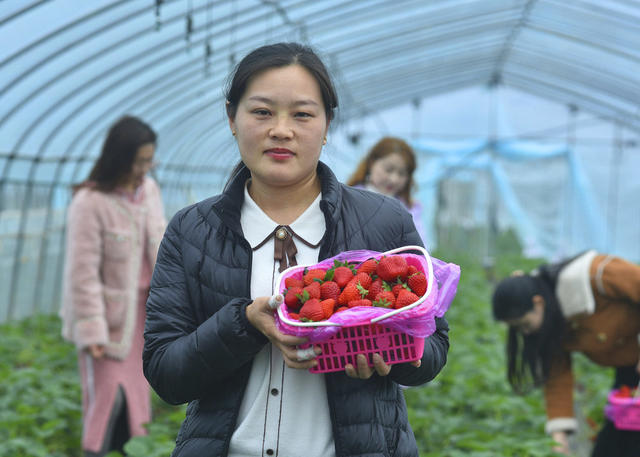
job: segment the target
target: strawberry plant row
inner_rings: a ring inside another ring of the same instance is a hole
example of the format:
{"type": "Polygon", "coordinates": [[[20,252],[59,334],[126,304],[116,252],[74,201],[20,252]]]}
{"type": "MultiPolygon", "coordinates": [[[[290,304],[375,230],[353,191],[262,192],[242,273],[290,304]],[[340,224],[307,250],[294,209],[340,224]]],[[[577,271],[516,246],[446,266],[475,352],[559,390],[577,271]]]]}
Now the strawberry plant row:
{"type": "MultiPolygon", "coordinates": [[[[404,390],[412,426],[419,444],[421,457],[517,457],[550,457],[551,441],[543,433],[545,417],[541,392],[535,391],[524,398],[513,395],[506,381],[504,355],[504,329],[493,321],[489,304],[491,287],[479,262],[471,258],[443,256],[461,266],[462,273],[455,300],[446,316],[450,324],[450,349],[447,365],[434,381],[424,386],[404,390]]],[[[0,457],[80,457],[81,397],[75,349],[60,339],[60,320],[55,316],[39,316],[0,326],[0,457]]],[[[579,437],[584,452],[576,457],[586,456],[594,428],[601,423],[612,374],[611,370],[595,369],[586,359],[579,357],[575,360],[577,387],[575,400],[582,427],[579,437]]],[[[149,436],[131,439],[125,448],[130,457],[169,457],[186,408],[170,406],[153,396],[153,422],[148,425],[149,436]]],[[[504,276],[514,269],[529,269],[538,263],[514,256],[498,261],[495,274],[504,276]]]]}

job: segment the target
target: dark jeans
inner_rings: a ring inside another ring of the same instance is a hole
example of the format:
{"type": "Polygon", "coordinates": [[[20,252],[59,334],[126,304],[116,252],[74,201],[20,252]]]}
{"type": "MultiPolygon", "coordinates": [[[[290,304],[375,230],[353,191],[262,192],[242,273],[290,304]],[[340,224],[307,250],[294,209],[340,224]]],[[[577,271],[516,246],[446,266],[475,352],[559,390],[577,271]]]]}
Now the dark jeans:
{"type": "MultiPolygon", "coordinates": [[[[619,430],[615,428],[614,423],[605,417],[605,422],[598,434],[595,443],[592,453],[592,457],[640,457],[640,431],[619,430]]],[[[617,368],[614,381],[613,388],[618,388],[622,385],[627,385],[631,387],[637,386],[640,378],[635,366],[617,368]]]]}
{"type": "Polygon", "coordinates": [[[130,435],[127,414],[127,410],[126,399],[122,387],[119,386],[107,426],[102,448],[99,452],[84,451],[84,457],[102,457],[112,451],[117,451],[124,455],[124,445],[130,439],[130,435]]]}

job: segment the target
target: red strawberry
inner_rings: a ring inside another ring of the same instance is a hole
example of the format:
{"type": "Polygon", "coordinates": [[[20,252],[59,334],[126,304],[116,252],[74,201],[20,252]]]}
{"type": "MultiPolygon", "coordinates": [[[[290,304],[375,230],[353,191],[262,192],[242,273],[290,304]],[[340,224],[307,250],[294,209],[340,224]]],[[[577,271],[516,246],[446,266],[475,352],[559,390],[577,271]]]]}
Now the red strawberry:
{"type": "Polygon", "coordinates": [[[347,305],[351,301],[360,299],[364,297],[368,294],[368,291],[360,286],[350,281],[341,293],[338,299],[338,303],[341,305],[347,305]]]}
{"type": "Polygon", "coordinates": [[[427,287],[427,278],[421,271],[412,275],[408,279],[408,285],[414,293],[416,293],[419,297],[425,294],[427,287]]]}
{"type": "Polygon", "coordinates": [[[310,298],[314,298],[319,299],[321,298],[321,286],[319,282],[314,281],[308,285],[303,288],[303,291],[307,291],[309,295],[310,298]]]}
{"type": "Polygon", "coordinates": [[[300,320],[300,315],[297,313],[290,312],[289,315],[292,319],[299,320],[300,320]]]}
{"type": "Polygon", "coordinates": [[[614,395],[615,396],[619,398],[630,398],[631,396],[631,389],[629,386],[625,385],[621,385],[621,386],[618,390],[614,395]]]}
{"type": "Polygon", "coordinates": [[[368,290],[368,294],[366,298],[371,300],[373,301],[378,294],[384,290],[383,287],[383,282],[380,278],[376,278],[372,283],[368,290]]]}
{"type": "Polygon", "coordinates": [[[342,307],[337,308],[335,312],[336,313],[344,311],[349,309],[349,308],[345,306],[340,306],[342,307]]]}
{"type": "Polygon", "coordinates": [[[396,281],[398,277],[403,278],[407,276],[408,266],[405,259],[401,256],[397,255],[390,255],[382,258],[379,263],[376,271],[379,277],[387,281],[396,281]]]}
{"type": "Polygon", "coordinates": [[[304,293],[302,288],[293,286],[288,289],[285,295],[284,300],[287,306],[293,309],[299,309],[301,304],[300,296],[304,293]]]}
{"type": "Polygon", "coordinates": [[[381,291],[376,297],[372,304],[375,306],[387,308],[395,308],[396,298],[391,291],[381,291]]]}
{"type": "Polygon", "coordinates": [[[399,294],[396,300],[395,309],[399,309],[414,303],[421,298],[412,292],[406,289],[402,289],[399,294]]]}
{"type": "Polygon", "coordinates": [[[335,303],[336,305],[336,300],[332,299],[327,299],[322,301],[321,300],[321,304],[324,315],[324,318],[327,319],[334,313],[335,303]]]}
{"type": "Polygon", "coordinates": [[[303,288],[305,284],[304,285],[304,281],[300,279],[296,279],[292,277],[289,277],[285,278],[285,286],[286,288],[297,287],[303,288]]]}
{"type": "Polygon", "coordinates": [[[375,273],[377,268],[378,262],[377,260],[372,258],[367,260],[360,264],[360,265],[357,269],[357,273],[366,273],[369,275],[371,275],[375,273]]]}
{"type": "Polygon", "coordinates": [[[401,290],[408,290],[406,284],[402,282],[401,282],[394,285],[391,290],[396,297],[398,296],[401,290]]]}
{"type": "Polygon", "coordinates": [[[349,282],[354,276],[353,271],[349,267],[345,266],[339,266],[334,269],[333,281],[335,281],[341,289],[346,286],[349,282]]]}
{"type": "Polygon", "coordinates": [[[408,268],[407,275],[409,276],[418,272],[419,271],[418,268],[413,265],[409,265],[408,268]]]}
{"type": "Polygon", "coordinates": [[[320,298],[324,300],[329,298],[333,299],[337,301],[340,294],[341,290],[337,283],[333,281],[326,281],[320,286],[321,296],[320,298]]]}
{"type": "Polygon", "coordinates": [[[309,285],[317,279],[323,281],[324,281],[325,276],[326,272],[324,270],[318,269],[313,269],[306,271],[306,272],[303,277],[304,285],[307,286],[309,285]]]}
{"type": "Polygon", "coordinates": [[[351,308],[358,306],[372,306],[372,302],[370,300],[366,299],[360,299],[356,300],[353,300],[348,302],[348,307],[351,308]]]}
{"type": "Polygon", "coordinates": [[[319,299],[312,298],[306,301],[300,310],[299,314],[301,320],[305,320],[317,322],[323,320],[325,315],[321,303],[319,299]]]}
{"type": "Polygon", "coordinates": [[[372,282],[371,278],[368,274],[364,273],[359,273],[353,277],[350,282],[357,284],[359,283],[363,288],[367,289],[371,286],[372,282]]]}

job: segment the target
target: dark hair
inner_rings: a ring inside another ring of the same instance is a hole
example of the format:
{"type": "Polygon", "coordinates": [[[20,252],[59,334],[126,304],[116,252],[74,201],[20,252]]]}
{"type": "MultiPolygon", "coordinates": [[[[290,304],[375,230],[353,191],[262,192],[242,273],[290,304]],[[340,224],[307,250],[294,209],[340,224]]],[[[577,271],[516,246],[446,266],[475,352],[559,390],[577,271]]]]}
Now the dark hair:
{"type": "Polygon", "coordinates": [[[311,47],[296,43],[276,43],[257,48],[244,57],[237,65],[227,86],[225,93],[227,103],[226,108],[228,117],[234,120],[237,110],[238,104],[252,78],[267,70],[292,65],[299,65],[305,68],[314,78],[318,83],[322,96],[327,121],[334,119],[334,111],[338,104],[338,99],[330,76],[325,66],[318,56],[311,47]]]}
{"type": "MultiPolygon", "coordinates": [[[[252,79],[266,70],[294,65],[299,65],[305,68],[314,78],[318,83],[322,97],[327,121],[331,121],[335,115],[334,111],[338,106],[338,98],[328,70],[315,52],[311,47],[297,43],[278,43],[262,46],[247,54],[236,66],[228,81],[225,92],[227,117],[234,119],[237,112],[238,104],[252,79]]],[[[225,186],[240,172],[245,165],[241,160],[235,165],[225,186]]]]}
{"type": "Polygon", "coordinates": [[[101,153],[94,165],[86,181],[75,187],[83,187],[87,182],[98,190],[106,192],[112,191],[131,170],[138,150],[142,146],[150,143],[156,145],[157,135],[150,126],[138,118],[126,115],[120,118],[111,126],[102,147],[101,153]]]}
{"type": "Polygon", "coordinates": [[[492,299],[493,311],[493,315],[496,320],[501,320],[516,319],[520,318],[533,309],[533,297],[538,293],[536,281],[529,275],[520,275],[505,278],[498,283],[494,291],[492,299]]]}
{"type": "Polygon", "coordinates": [[[389,137],[384,137],[375,144],[361,161],[352,175],[346,183],[351,186],[356,185],[362,185],[366,183],[372,166],[374,162],[391,154],[396,153],[401,155],[406,164],[408,173],[408,178],[404,188],[399,192],[398,196],[410,206],[413,204],[411,194],[414,185],[413,174],[416,168],[416,160],[414,151],[405,141],[399,138],[389,137]]]}
{"type": "Polygon", "coordinates": [[[537,276],[523,275],[504,279],[497,285],[492,298],[493,315],[496,320],[504,320],[520,318],[533,309],[533,296],[538,295],[542,296],[545,302],[544,315],[542,325],[538,331],[525,335],[517,328],[510,326],[508,330],[506,349],[507,363],[507,378],[514,391],[521,394],[541,385],[548,379],[552,362],[561,350],[565,321],[552,288],[543,280],[537,276]]]}

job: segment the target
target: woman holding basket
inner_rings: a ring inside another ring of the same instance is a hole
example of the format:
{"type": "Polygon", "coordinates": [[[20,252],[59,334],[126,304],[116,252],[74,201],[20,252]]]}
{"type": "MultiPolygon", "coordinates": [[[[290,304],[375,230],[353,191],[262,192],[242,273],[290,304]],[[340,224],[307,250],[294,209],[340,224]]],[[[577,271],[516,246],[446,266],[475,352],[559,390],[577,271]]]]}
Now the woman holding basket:
{"type": "Polygon", "coordinates": [[[321,375],[308,372],[316,363],[312,355],[296,348],[307,340],[278,332],[272,310],[283,298],[275,294],[277,275],[289,265],[312,264],[347,250],[364,249],[382,252],[405,245],[422,245],[410,215],[395,199],[344,186],[319,158],[338,101],[326,68],[311,48],[290,42],[263,46],[249,53],[237,66],[226,93],[229,128],[237,141],[241,160],[221,194],[181,210],[173,218],[161,244],[148,302],[143,361],[146,378],[163,399],[174,404],[189,402],[187,416],[178,435],[174,456],[304,455],[309,456],[387,455],[418,456],[418,451],[399,384],[420,385],[434,378],[445,364],[449,344],[447,321],[436,318],[437,331],[425,341],[424,357],[416,362],[390,366],[377,356],[371,369],[363,358],[343,372],[321,375]]]}

